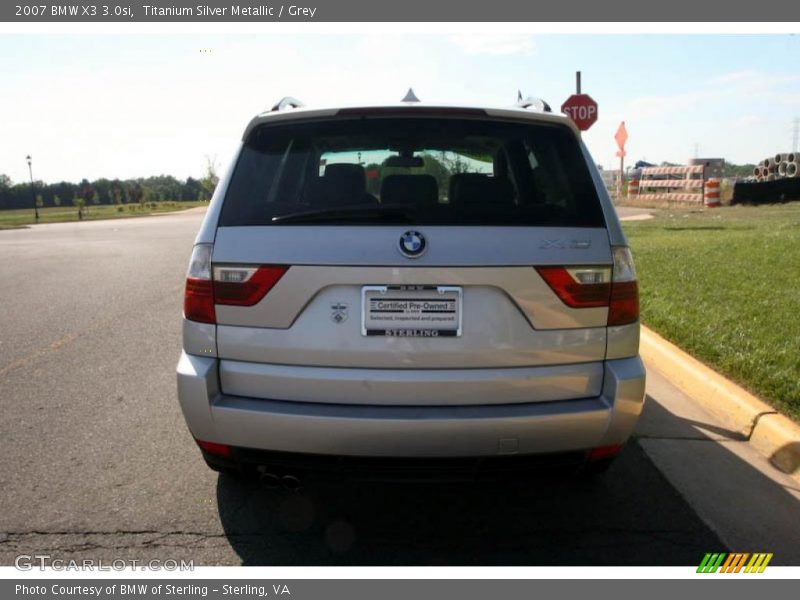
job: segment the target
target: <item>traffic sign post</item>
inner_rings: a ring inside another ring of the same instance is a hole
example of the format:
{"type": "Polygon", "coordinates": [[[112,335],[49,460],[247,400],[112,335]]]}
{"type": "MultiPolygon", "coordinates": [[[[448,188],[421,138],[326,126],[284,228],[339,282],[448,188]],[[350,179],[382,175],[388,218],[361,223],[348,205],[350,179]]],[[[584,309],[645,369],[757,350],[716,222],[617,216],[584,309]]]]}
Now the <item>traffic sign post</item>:
{"type": "Polygon", "coordinates": [[[624,157],[626,156],[625,145],[628,139],[628,135],[624,121],[620,123],[620,124],[614,136],[618,146],[617,156],[620,158],[620,172],[618,182],[618,200],[622,195],[622,190],[624,175],[624,157]]]}
{"type": "Polygon", "coordinates": [[[586,131],[595,123],[598,117],[598,104],[587,94],[581,93],[581,74],[578,70],[576,73],[576,94],[571,95],[561,106],[561,112],[570,117],[581,131],[586,131]]]}
{"type": "Polygon", "coordinates": [[[561,112],[570,117],[581,131],[586,131],[597,121],[598,115],[598,104],[587,94],[574,94],[567,99],[561,106],[561,112]]]}

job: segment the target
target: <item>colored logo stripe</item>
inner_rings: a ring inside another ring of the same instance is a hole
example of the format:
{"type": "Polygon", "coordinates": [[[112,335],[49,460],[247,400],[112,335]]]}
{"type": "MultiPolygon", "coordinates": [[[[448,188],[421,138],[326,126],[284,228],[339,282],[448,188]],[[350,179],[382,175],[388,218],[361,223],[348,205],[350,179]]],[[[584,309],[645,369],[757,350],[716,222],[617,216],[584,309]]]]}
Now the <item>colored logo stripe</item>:
{"type": "Polygon", "coordinates": [[[707,553],[703,559],[697,570],[698,573],[715,573],[727,555],[724,553],[707,553]]]}
{"type": "Polygon", "coordinates": [[[697,569],[697,573],[715,573],[719,570],[720,573],[763,573],[773,556],[773,553],[706,553],[703,559],[697,569]]]}
{"type": "Polygon", "coordinates": [[[744,570],[745,573],[763,573],[773,556],[773,553],[757,553],[759,554],[754,554],[750,562],[744,570]]]}

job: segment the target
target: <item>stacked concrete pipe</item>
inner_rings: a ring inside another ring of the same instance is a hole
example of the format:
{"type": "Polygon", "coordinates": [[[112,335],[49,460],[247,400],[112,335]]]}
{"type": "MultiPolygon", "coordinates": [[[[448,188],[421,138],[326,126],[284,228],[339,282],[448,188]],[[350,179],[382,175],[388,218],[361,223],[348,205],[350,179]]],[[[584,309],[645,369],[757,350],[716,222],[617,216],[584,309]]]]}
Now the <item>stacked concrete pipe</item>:
{"type": "Polygon", "coordinates": [[[757,181],[772,181],[783,178],[789,178],[800,177],[800,153],[796,152],[791,152],[787,153],[779,153],[764,159],[753,169],[753,175],[757,181]]]}

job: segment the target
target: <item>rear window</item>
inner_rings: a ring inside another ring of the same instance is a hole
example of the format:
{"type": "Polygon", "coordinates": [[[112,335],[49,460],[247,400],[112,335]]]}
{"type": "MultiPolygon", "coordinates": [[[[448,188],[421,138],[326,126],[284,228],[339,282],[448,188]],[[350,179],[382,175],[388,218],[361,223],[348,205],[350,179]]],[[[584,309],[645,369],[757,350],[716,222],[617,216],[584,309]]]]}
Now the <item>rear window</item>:
{"type": "Polygon", "coordinates": [[[243,148],[228,187],[220,218],[220,226],[303,224],[376,224],[397,223],[443,225],[533,225],[599,227],[604,224],[597,194],[577,142],[569,129],[556,125],[468,119],[396,118],[362,118],[263,126],[253,131],[243,148]]]}

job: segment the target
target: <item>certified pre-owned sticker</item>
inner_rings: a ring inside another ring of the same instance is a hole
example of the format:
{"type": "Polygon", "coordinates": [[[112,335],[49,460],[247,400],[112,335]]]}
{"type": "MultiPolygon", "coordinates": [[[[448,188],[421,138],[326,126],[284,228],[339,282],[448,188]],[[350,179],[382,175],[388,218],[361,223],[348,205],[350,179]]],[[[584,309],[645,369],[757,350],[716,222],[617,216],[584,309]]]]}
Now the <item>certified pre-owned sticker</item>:
{"type": "Polygon", "coordinates": [[[461,335],[461,320],[462,288],[453,286],[365,286],[362,290],[362,334],[368,336],[403,337],[455,337],[461,335]]]}

